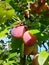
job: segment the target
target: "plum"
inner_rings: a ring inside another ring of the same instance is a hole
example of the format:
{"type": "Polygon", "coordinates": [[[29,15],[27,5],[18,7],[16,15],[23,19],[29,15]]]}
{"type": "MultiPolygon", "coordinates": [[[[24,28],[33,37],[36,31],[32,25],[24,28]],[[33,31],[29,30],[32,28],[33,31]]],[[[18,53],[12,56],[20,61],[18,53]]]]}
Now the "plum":
{"type": "Polygon", "coordinates": [[[11,35],[16,38],[22,38],[23,35],[26,30],[25,26],[18,26],[17,28],[17,26],[13,28],[11,32],[11,35]]]}
{"type": "Polygon", "coordinates": [[[29,33],[29,31],[26,31],[23,36],[23,40],[25,45],[30,46],[34,45],[36,43],[37,39],[35,35],[29,33]]]}

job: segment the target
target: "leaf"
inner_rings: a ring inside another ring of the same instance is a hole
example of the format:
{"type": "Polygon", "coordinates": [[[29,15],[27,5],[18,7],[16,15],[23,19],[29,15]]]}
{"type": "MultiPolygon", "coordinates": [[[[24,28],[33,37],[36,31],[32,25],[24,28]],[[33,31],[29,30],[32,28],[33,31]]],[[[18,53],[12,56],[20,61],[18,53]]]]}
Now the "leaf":
{"type": "Polygon", "coordinates": [[[5,63],[4,65],[9,65],[9,63],[5,63]]]}
{"type": "Polygon", "coordinates": [[[45,65],[49,65],[49,57],[48,57],[44,64],[45,65]]]}
{"type": "Polygon", "coordinates": [[[9,64],[17,63],[13,60],[12,61],[8,61],[9,64]]]}
{"type": "Polygon", "coordinates": [[[15,15],[14,11],[15,13],[14,9],[10,9],[12,10],[8,10],[6,13],[7,18],[9,19],[15,16],[15,15]]]}
{"type": "Polygon", "coordinates": [[[36,34],[40,32],[38,29],[33,29],[35,30],[30,30],[28,31],[32,34],[36,34]]]}
{"type": "Polygon", "coordinates": [[[33,1],[31,0],[25,0],[30,3],[31,2],[33,1]]]}
{"type": "Polygon", "coordinates": [[[8,32],[8,28],[5,28],[4,30],[0,32],[0,38],[6,36],[4,35],[8,32]]]}
{"type": "Polygon", "coordinates": [[[15,53],[10,54],[8,58],[9,59],[13,58],[13,57],[17,56],[17,55],[16,51],[15,53]]]}
{"type": "Polygon", "coordinates": [[[0,60],[0,65],[3,63],[3,60],[0,60]]]}
{"type": "Polygon", "coordinates": [[[13,19],[16,15],[15,14],[15,10],[11,7],[13,6],[9,6],[11,5],[5,1],[1,1],[0,4],[0,23],[6,22],[6,21],[10,19],[10,21],[12,17],[13,19]]]}
{"type": "Polygon", "coordinates": [[[11,0],[4,0],[9,3],[11,0]]]}
{"type": "Polygon", "coordinates": [[[40,32],[41,33],[36,34],[37,40],[38,38],[38,43],[42,43],[40,42],[45,41],[49,38],[49,36],[45,34],[40,32]]]}
{"type": "Polygon", "coordinates": [[[0,54],[2,54],[4,51],[5,50],[0,50],[0,54]]]}
{"type": "Polygon", "coordinates": [[[37,37],[38,43],[42,43],[40,42],[47,40],[49,37],[49,36],[44,33],[43,33],[37,29],[33,29],[35,30],[29,30],[30,33],[35,35],[37,37]]]}
{"type": "MultiPolygon", "coordinates": [[[[47,61],[47,59],[49,55],[46,51],[42,51],[39,55],[38,59],[39,65],[44,65],[45,61],[47,61]]],[[[48,64],[49,63],[45,64],[48,65],[48,64]]]]}
{"type": "Polygon", "coordinates": [[[22,42],[23,43],[22,39],[20,39],[12,37],[11,44],[12,49],[15,50],[21,47],[22,42]]]}

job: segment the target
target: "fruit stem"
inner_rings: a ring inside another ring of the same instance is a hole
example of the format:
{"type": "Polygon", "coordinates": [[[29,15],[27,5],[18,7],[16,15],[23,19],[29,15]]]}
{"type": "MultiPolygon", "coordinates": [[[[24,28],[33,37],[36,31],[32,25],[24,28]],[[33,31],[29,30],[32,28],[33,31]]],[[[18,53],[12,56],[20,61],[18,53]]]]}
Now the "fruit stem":
{"type": "Polygon", "coordinates": [[[24,54],[24,44],[22,42],[20,53],[20,65],[25,65],[26,57],[24,54]]]}

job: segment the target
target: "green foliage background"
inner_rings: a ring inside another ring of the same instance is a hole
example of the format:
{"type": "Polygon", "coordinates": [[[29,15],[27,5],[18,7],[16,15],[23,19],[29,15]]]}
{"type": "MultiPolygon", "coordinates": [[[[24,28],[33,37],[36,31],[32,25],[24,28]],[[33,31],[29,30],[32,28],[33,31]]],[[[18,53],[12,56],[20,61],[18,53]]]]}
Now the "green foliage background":
{"type": "MultiPolygon", "coordinates": [[[[33,3],[39,0],[3,0],[1,1],[0,1],[0,43],[2,43],[2,48],[0,45],[0,65],[20,65],[20,49],[16,49],[21,47],[20,46],[22,42],[22,38],[21,41],[20,39],[18,43],[18,41],[18,40],[12,38],[11,33],[12,28],[16,26],[19,22],[17,21],[22,21],[23,24],[28,26],[29,27],[28,30],[29,30],[31,34],[35,34],[36,35],[38,39],[38,43],[37,43],[40,48],[41,48],[42,44],[47,52],[43,52],[39,51],[42,53],[39,53],[39,64],[41,65],[41,64],[43,59],[43,64],[42,65],[46,65],[46,62],[49,62],[49,16],[46,16],[46,14],[49,14],[49,11],[43,11],[43,13],[41,14],[30,14],[30,18],[25,18],[24,14],[24,10],[28,9],[27,6],[28,3],[33,3]],[[1,38],[5,38],[6,37],[9,39],[11,39],[6,42],[7,44],[8,42],[10,47],[11,45],[12,48],[9,47],[9,50],[4,49],[4,44],[5,44],[4,40],[2,39],[1,38]],[[45,43],[47,43],[48,47],[48,50],[44,44],[45,43]],[[46,54],[45,56],[44,58],[44,54],[46,54]],[[18,45],[17,45],[19,43],[21,43],[18,45]],[[17,43],[16,45],[16,43],[16,41],[17,43]],[[47,59],[48,57],[48,61],[47,59]]],[[[30,65],[31,64],[31,60],[29,55],[26,62],[27,62],[27,65],[30,65]]],[[[49,0],[47,0],[48,5],[49,4],[49,0]]]]}

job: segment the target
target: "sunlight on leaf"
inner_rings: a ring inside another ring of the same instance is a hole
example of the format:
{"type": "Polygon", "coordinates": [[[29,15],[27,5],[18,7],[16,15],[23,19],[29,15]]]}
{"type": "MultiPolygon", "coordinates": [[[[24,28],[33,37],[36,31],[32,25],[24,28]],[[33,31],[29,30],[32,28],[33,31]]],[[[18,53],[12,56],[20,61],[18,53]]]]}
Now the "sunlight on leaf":
{"type": "Polygon", "coordinates": [[[0,65],[3,63],[3,60],[0,60],[0,65]]]}
{"type": "Polygon", "coordinates": [[[9,55],[9,59],[14,57],[18,54],[17,53],[16,51],[15,53],[13,53],[9,55]]]}
{"type": "Polygon", "coordinates": [[[5,1],[2,2],[1,0],[0,5],[0,23],[6,22],[6,21],[10,19],[10,21],[12,17],[13,19],[16,15],[15,14],[15,10],[11,7],[13,6],[9,6],[11,5],[5,1]]]}
{"type": "Polygon", "coordinates": [[[4,37],[7,32],[8,32],[8,28],[5,28],[4,30],[0,32],[0,37],[4,37]]]}
{"type": "Polygon", "coordinates": [[[35,29],[34,30],[30,30],[28,31],[32,34],[36,34],[40,32],[39,30],[35,29]]]}
{"type": "MultiPolygon", "coordinates": [[[[49,55],[46,51],[42,51],[39,55],[38,59],[39,65],[44,65],[44,64],[47,59],[49,55]]],[[[48,63],[46,64],[48,65],[48,63]]]]}

